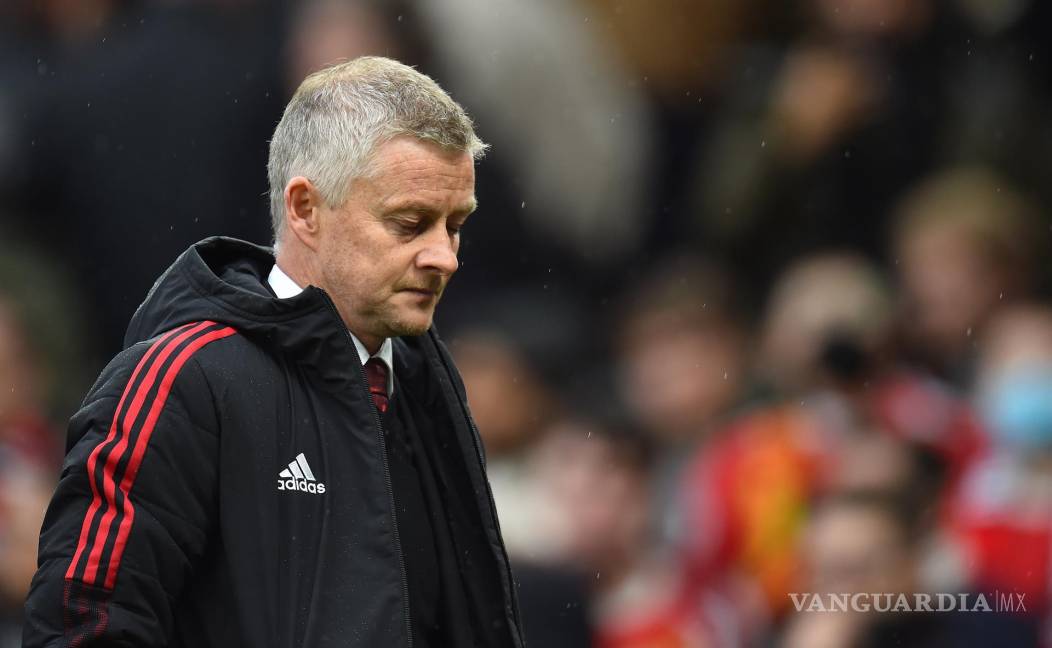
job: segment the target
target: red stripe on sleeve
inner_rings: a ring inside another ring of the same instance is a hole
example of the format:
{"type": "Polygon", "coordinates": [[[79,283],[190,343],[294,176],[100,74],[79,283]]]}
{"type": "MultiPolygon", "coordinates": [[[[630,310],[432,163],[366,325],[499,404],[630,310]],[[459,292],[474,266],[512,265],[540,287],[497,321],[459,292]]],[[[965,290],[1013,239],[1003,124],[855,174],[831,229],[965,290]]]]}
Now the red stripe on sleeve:
{"type": "Polygon", "coordinates": [[[103,492],[107,506],[95,535],[82,581],[87,584],[94,584],[104,548],[108,539],[111,525],[117,513],[115,498],[116,485],[114,475],[118,464],[126,452],[136,419],[147,395],[151,389],[163,364],[176,348],[187,339],[215,323],[206,321],[184,331],[168,343],[152,364],[146,376],[140,385],[128,411],[123,418],[120,439],[110,452],[103,467],[103,492]]]}
{"type": "Polygon", "coordinates": [[[189,344],[176,358],[166,372],[142,429],[136,442],[133,453],[123,476],[120,487],[124,495],[123,500],[124,515],[121,520],[112,555],[110,559],[104,586],[108,589],[113,589],[117,573],[132,525],[135,511],[130,498],[130,493],[154,428],[176,377],[187,360],[202,347],[216,340],[224,338],[236,333],[235,329],[227,327],[201,336],[189,344]]]}
{"type": "Polygon", "coordinates": [[[87,474],[93,497],[84,519],[76,550],[66,574],[65,579],[72,579],[81,556],[86,548],[92,519],[101,504],[101,496],[94,477],[97,461],[102,449],[116,437],[118,427],[117,422],[126,400],[139,374],[151,359],[155,352],[169,339],[178,332],[191,325],[187,324],[166,333],[153,343],[137,364],[125,388],[114,412],[114,416],[107,436],[97,444],[89,456],[87,464],[87,474]]]}

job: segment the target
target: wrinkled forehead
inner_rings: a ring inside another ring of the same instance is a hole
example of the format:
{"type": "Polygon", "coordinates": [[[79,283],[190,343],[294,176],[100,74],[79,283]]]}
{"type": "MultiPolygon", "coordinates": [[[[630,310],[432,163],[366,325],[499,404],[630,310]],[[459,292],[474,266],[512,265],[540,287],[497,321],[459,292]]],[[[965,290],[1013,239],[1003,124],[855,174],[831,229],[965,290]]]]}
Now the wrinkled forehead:
{"type": "Polygon", "coordinates": [[[469,152],[448,150],[432,143],[409,137],[398,137],[379,145],[374,153],[367,178],[375,193],[375,199],[385,210],[416,206],[449,213],[470,213],[476,207],[474,161],[469,152]]]}

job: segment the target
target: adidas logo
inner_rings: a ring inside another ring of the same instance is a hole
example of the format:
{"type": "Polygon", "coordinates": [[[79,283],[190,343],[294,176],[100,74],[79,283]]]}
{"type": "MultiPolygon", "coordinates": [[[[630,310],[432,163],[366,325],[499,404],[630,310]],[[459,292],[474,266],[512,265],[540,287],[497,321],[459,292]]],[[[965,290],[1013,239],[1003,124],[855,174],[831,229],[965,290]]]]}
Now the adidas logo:
{"type": "Polygon", "coordinates": [[[278,491],[300,491],[313,494],[325,494],[325,484],[317,481],[307,462],[304,454],[300,452],[293,461],[288,464],[288,468],[279,473],[278,486],[278,491]]]}

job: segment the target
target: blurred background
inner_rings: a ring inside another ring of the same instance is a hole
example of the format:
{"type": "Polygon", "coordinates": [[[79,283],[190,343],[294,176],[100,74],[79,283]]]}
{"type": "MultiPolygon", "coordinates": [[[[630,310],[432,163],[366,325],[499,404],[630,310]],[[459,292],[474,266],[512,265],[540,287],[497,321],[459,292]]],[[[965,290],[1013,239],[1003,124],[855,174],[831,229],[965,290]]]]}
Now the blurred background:
{"type": "Polygon", "coordinates": [[[670,648],[683,647],[1052,646],[1052,230],[1052,4],[1031,0],[391,0],[6,0],[0,4],[0,647],[19,645],[21,605],[35,562],[37,532],[61,462],[64,425],[106,360],[119,350],[127,321],[155,278],[191,243],[214,233],[270,243],[265,166],[268,140],[290,94],[306,73],[342,59],[370,53],[393,56],[434,77],[468,109],[492,150],[478,168],[479,211],[465,231],[460,270],[439,310],[439,325],[460,366],[486,448],[503,530],[517,573],[527,636],[533,647],[670,648]],[[1026,613],[797,613],[789,592],[990,592],[1025,594],[1026,613]]]}

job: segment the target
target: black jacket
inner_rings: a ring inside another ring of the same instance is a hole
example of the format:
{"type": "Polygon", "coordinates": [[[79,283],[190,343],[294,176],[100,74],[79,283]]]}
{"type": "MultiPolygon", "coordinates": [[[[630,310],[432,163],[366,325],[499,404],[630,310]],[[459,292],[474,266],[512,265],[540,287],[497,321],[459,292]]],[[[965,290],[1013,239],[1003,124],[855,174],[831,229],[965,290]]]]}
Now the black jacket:
{"type": "MultiPolygon", "coordinates": [[[[39,565],[26,605],[25,646],[104,646],[398,647],[412,644],[404,562],[397,532],[385,442],[353,343],[327,293],[311,286],[293,299],[276,300],[263,284],[274,260],[270,250],[232,239],[212,238],[191,247],[158,280],[133,318],[123,351],[107,366],[70,424],[66,461],[42,530],[39,565]]],[[[513,583],[485,474],[480,440],[468,410],[464,390],[449,354],[433,330],[422,336],[395,340],[396,376],[425,404],[433,428],[440,432],[448,483],[443,483],[457,570],[464,580],[466,633],[478,647],[522,647],[513,583]]]]}

